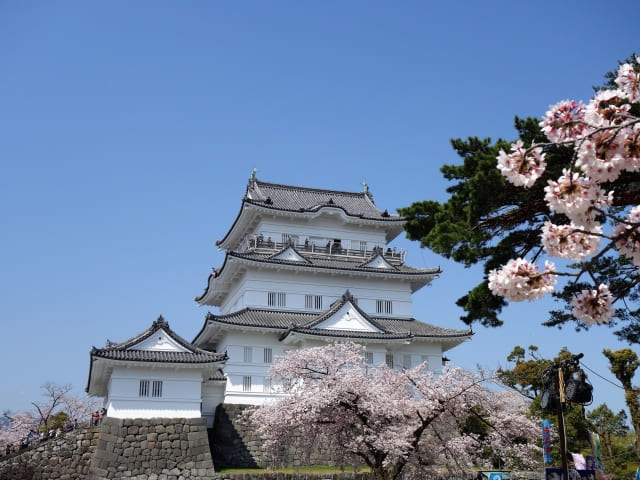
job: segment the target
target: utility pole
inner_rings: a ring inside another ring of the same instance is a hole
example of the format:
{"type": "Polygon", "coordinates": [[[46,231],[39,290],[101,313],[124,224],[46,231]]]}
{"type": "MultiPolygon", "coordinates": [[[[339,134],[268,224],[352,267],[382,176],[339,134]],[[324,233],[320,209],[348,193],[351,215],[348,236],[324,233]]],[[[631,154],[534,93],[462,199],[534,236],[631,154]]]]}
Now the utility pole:
{"type": "Polygon", "coordinates": [[[563,475],[562,480],[569,480],[568,471],[567,451],[566,440],[566,434],[564,420],[563,408],[566,398],[564,388],[564,374],[561,363],[556,370],[556,394],[558,399],[557,404],[558,428],[562,465],[562,469],[563,475]]]}
{"type": "MultiPolygon", "coordinates": [[[[564,416],[564,407],[568,402],[565,390],[565,372],[569,375],[576,371],[579,359],[583,357],[582,352],[566,360],[557,362],[550,366],[543,374],[543,378],[551,379],[553,374],[554,391],[556,406],[556,410],[558,421],[558,433],[560,446],[562,467],[563,480],[569,480],[566,435],[564,416]]],[[[568,400],[572,401],[573,397],[568,400]]],[[[575,395],[575,390],[572,395],[575,395]]],[[[589,390],[589,397],[591,391],[589,390]]]]}

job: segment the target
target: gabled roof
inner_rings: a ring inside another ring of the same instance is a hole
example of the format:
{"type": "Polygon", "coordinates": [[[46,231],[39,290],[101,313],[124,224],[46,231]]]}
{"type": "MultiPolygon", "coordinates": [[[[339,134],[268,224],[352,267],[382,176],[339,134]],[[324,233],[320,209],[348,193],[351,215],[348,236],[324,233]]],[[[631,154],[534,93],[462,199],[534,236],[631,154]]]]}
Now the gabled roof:
{"type": "Polygon", "coordinates": [[[247,308],[229,314],[221,315],[207,314],[204,326],[192,342],[198,344],[209,343],[207,330],[243,329],[277,333],[281,341],[293,333],[332,339],[355,339],[377,341],[412,340],[432,340],[442,342],[444,351],[468,339],[473,334],[471,330],[458,330],[441,327],[419,321],[413,318],[403,319],[370,316],[360,309],[347,290],[343,296],[331,305],[329,309],[321,313],[294,312],[247,308]],[[341,330],[317,328],[322,322],[334,314],[348,302],[357,312],[379,331],[341,330]]]}
{"type": "Polygon", "coordinates": [[[227,359],[226,353],[214,353],[200,349],[185,340],[170,329],[168,323],[160,316],[147,330],[121,343],[115,343],[108,340],[106,346],[100,349],[93,347],[91,353],[91,357],[105,358],[117,360],[170,363],[203,363],[222,362],[227,359]],[[135,348],[156,333],[163,332],[180,346],[181,350],[156,348],[152,349],[141,349],[135,348]]]}
{"type": "Polygon", "coordinates": [[[315,256],[307,254],[302,250],[289,247],[295,254],[296,258],[286,256],[278,254],[274,255],[256,252],[227,252],[222,266],[214,271],[208,278],[207,284],[203,293],[194,299],[201,305],[206,304],[216,306],[220,304],[222,299],[227,293],[223,278],[233,278],[236,268],[241,268],[240,265],[278,269],[289,268],[298,270],[302,272],[306,271],[336,273],[337,272],[349,275],[368,276],[373,275],[382,278],[389,278],[402,279],[410,283],[413,293],[440,275],[441,271],[439,267],[431,268],[418,268],[405,265],[391,265],[377,254],[371,257],[368,261],[364,262],[356,258],[333,256],[315,256]],[[213,285],[217,280],[218,286],[213,285]]]}
{"type": "Polygon", "coordinates": [[[204,350],[197,347],[184,339],[171,330],[168,324],[161,315],[149,328],[137,335],[121,343],[116,343],[108,340],[104,348],[93,347],[90,353],[90,364],[89,377],[86,390],[90,395],[104,396],[111,368],[117,364],[130,365],[138,363],[143,364],[173,365],[190,366],[211,371],[210,376],[215,377],[218,364],[225,362],[228,358],[226,353],[217,353],[204,350]]]}
{"type": "Polygon", "coordinates": [[[375,253],[373,256],[366,261],[359,264],[359,268],[369,268],[380,269],[399,270],[397,266],[390,264],[384,257],[384,256],[379,253],[375,253]]]}
{"type": "Polygon", "coordinates": [[[359,223],[377,224],[381,228],[387,232],[386,237],[388,243],[399,234],[405,221],[404,217],[381,210],[375,205],[373,198],[367,187],[362,192],[351,192],[295,186],[264,182],[252,177],[249,181],[245,195],[239,212],[233,224],[224,237],[216,242],[220,248],[234,248],[234,243],[250,232],[250,227],[255,221],[256,216],[263,212],[271,215],[280,213],[290,215],[312,216],[316,215],[324,209],[336,209],[341,211],[345,217],[359,223]]]}
{"type": "Polygon", "coordinates": [[[304,256],[300,254],[294,246],[290,245],[285,247],[278,252],[268,257],[271,260],[289,262],[302,263],[309,264],[310,262],[304,256]]]}

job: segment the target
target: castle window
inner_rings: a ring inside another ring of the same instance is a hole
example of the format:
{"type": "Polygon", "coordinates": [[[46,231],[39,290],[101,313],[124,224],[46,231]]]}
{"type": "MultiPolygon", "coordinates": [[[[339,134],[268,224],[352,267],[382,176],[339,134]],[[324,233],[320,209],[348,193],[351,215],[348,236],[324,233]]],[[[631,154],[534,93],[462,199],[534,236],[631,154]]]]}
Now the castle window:
{"type": "Polygon", "coordinates": [[[406,353],[403,357],[403,368],[407,369],[411,368],[411,355],[407,354],[406,353]]]}
{"type": "Polygon", "coordinates": [[[149,391],[150,381],[148,380],[140,380],[139,387],[139,396],[142,397],[148,397],[149,395],[149,391]]]}
{"type": "Polygon", "coordinates": [[[251,392],[252,388],[252,380],[251,376],[243,376],[243,392],[251,392]]]}
{"type": "Polygon", "coordinates": [[[162,381],[154,380],[152,383],[152,397],[162,397],[162,389],[163,383],[162,381]]]}
{"type": "Polygon", "coordinates": [[[272,389],[271,379],[266,377],[265,377],[263,381],[263,392],[266,393],[270,393],[272,389]]]}
{"type": "Polygon", "coordinates": [[[150,397],[148,396],[157,397],[162,397],[162,386],[163,382],[159,380],[150,381],[150,380],[145,379],[139,381],[139,397],[150,397]]]}
{"type": "Polygon", "coordinates": [[[268,292],[268,306],[275,306],[282,307],[286,305],[286,293],[284,292],[268,292]]]}
{"type": "Polygon", "coordinates": [[[265,347],[264,350],[264,357],[263,359],[264,363],[270,364],[273,361],[272,348],[265,347]]]}
{"type": "Polygon", "coordinates": [[[322,296],[318,295],[305,295],[305,308],[311,310],[321,310],[322,308],[322,296]]]}
{"type": "Polygon", "coordinates": [[[373,364],[373,352],[365,352],[365,362],[368,364],[373,364]]]}
{"type": "Polygon", "coordinates": [[[252,363],[252,347],[244,347],[244,363],[252,363]]]}
{"type": "Polygon", "coordinates": [[[393,313],[392,308],[392,301],[390,300],[376,300],[376,313],[391,314],[393,313]]]}
{"type": "Polygon", "coordinates": [[[385,357],[385,360],[386,364],[389,368],[393,368],[394,366],[394,358],[392,353],[387,353],[385,357]]]}

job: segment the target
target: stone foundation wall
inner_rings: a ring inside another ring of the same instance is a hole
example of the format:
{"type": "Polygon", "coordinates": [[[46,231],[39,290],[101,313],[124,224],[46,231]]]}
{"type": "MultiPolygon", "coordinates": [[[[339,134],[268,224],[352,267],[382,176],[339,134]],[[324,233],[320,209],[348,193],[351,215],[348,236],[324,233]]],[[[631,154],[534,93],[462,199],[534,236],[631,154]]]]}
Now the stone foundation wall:
{"type": "Polygon", "coordinates": [[[86,480],[101,480],[127,478],[147,479],[158,478],[174,479],[187,478],[197,480],[214,478],[214,471],[207,434],[206,421],[202,418],[176,419],[157,418],[147,419],[119,419],[106,417],[102,424],[96,448],[86,480]]]}
{"type": "Polygon", "coordinates": [[[318,444],[309,448],[310,439],[296,436],[287,439],[287,445],[280,451],[277,459],[269,459],[262,447],[262,440],[252,426],[242,415],[251,405],[221,404],[216,409],[214,425],[209,437],[212,450],[213,462],[217,468],[266,467],[275,465],[280,466],[297,467],[307,464],[334,466],[338,465],[353,466],[361,466],[360,462],[350,458],[339,457],[336,453],[337,449],[330,445],[318,444]]]}
{"type": "Polygon", "coordinates": [[[89,471],[91,460],[97,447],[99,434],[99,427],[75,430],[58,437],[47,440],[34,447],[0,458],[0,480],[37,480],[52,479],[69,480],[84,479],[89,471]]]}
{"type": "MultiPolygon", "coordinates": [[[[140,480],[225,479],[229,478],[274,479],[361,479],[367,477],[361,474],[325,475],[307,475],[272,473],[228,476],[215,474],[214,467],[264,467],[272,465],[262,448],[262,441],[242,415],[249,405],[221,405],[217,408],[214,429],[207,432],[205,419],[120,419],[105,417],[101,426],[77,430],[47,441],[33,448],[0,458],[0,480],[74,480],[78,479],[103,480],[126,478],[140,480]]],[[[308,439],[294,437],[281,452],[277,464],[295,467],[310,463],[317,465],[359,465],[347,459],[337,458],[330,445],[317,445],[309,454],[308,439]]]]}

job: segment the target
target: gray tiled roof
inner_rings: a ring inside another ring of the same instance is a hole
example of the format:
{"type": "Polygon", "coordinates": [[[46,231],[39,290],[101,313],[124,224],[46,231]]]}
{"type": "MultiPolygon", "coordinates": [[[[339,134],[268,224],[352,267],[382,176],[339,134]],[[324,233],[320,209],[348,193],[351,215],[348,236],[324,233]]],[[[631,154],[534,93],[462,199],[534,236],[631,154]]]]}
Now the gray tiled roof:
{"type": "Polygon", "coordinates": [[[296,249],[297,253],[306,259],[308,263],[274,258],[274,255],[261,253],[249,252],[228,252],[229,256],[258,262],[297,266],[301,268],[317,268],[339,270],[348,270],[386,274],[399,275],[428,275],[439,274],[441,271],[439,267],[433,268],[418,268],[405,265],[395,265],[394,268],[379,268],[367,267],[361,258],[354,258],[350,259],[346,257],[335,256],[321,256],[305,255],[304,251],[296,249]]]}
{"type": "Polygon", "coordinates": [[[415,319],[399,319],[369,316],[355,305],[354,306],[365,318],[382,331],[381,333],[356,331],[318,329],[313,327],[331,315],[349,300],[350,296],[348,292],[326,311],[320,314],[299,312],[292,312],[247,308],[227,315],[214,315],[208,312],[207,321],[234,326],[249,327],[279,331],[284,334],[292,331],[330,337],[342,337],[380,339],[421,338],[453,338],[468,337],[472,335],[471,330],[459,330],[440,327],[419,321],[415,319]]]}
{"type": "Polygon", "coordinates": [[[327,206],[341,208],[347,215],[370,219],[392,221],[403,221],[402,217],[377,209],[369,192],[350,192],[303,187],[264,182],[257,180],[249,182],[244,200],[245,202],[277,210],[304,212],[312,212],[327,206]]]}
{"type": "Polygon", "coordinates": [[[167,363],[189,363],[196,364],[220,362],[227,360],[226,353],[213,353],[198,348],[191,344],[171,330],[168,323],[160,316],[148,329],[133,337],[121,343],[108,342],[104,348],[93,347],[90,356],[114,360],[167,363]],[[131,348],[160,330],[163,330],[166,334],[183,347],[189,350],[188,352],[145,350],[139,350],[131,348]]]}
{"type": "Polygon", "coordinates": [[[130,350],[100,349],[92,350],[92,354],[97,357],[115,360],[135,361],[146,362],[179,363],[209,363],[222,361],[224,354],[210,353],[205,351],[198,353],[186,352],[164,351],[130,350]]]}

